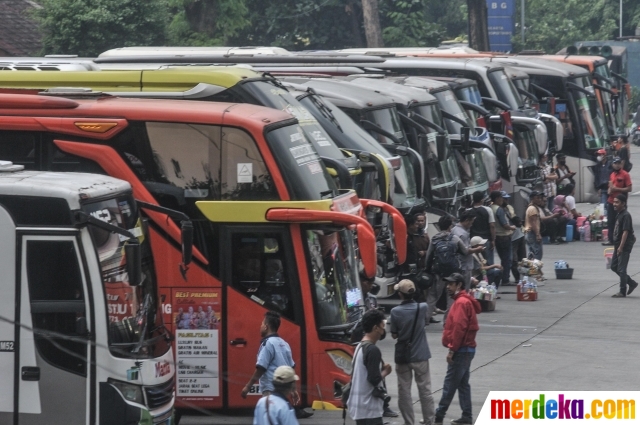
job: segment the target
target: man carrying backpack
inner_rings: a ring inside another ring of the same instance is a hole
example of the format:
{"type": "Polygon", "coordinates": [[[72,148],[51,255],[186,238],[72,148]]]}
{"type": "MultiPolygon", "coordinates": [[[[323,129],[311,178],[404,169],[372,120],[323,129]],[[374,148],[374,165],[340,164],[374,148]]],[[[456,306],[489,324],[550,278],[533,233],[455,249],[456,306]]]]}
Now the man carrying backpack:
{"type": "Polygon", "coordinates": [[[484,205],[485,193],[481,191],[477,191],[473,193],[473,205],[471,209],[475,214],[475,219],[470,229],[470,237],[480,236],[483,239],[487,239],[485,255],[484,255],[488,265],[494,264],[494,254],[496,234],[495,225],[495,218],[493,210],[491,208],[484,205]]]}
{"type": "Polygon", "coordinates": [[[438,323],[433,317],[435,315],[436,305],[441,296],[446,284],[443,278],[461,271],[460,257],[472,254],[482,249],[471,249],[457,236],[451,233],[453,222],[452,216],[443,216],[438,220],[438,226],[441,231],[433,237],[426,254],[427,260],[426,269],[428,272],[436,275],[436,282],[429,288],[427,296],[428,313],[430,316],[430,323],[438,323]]]}

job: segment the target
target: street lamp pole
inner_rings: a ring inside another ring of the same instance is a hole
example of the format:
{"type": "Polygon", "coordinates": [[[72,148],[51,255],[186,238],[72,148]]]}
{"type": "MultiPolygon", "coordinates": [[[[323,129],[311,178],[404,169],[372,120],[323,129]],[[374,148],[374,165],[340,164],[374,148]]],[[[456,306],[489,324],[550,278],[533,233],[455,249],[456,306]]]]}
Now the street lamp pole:
{"type": "Polygon", "coordinates": [[[521,0],[521,40],[524,47],[525,39],[525,0],[521,0]]]}
{"type": "Polygon", "coordinates": [[[620,0],[620,26],[619,33],[621,39],[623,35],[623,0],[620,0]]]}

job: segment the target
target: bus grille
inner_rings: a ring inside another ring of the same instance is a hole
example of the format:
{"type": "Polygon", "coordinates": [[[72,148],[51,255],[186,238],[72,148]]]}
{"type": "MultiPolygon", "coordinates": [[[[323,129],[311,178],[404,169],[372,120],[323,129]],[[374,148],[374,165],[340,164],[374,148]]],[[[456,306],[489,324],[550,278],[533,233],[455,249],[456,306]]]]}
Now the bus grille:
{"type": "Polygon", "coordinates": [[[162,406],[170,402],[173,396],[174,388],[174,380],[172,379],[165,383],[154,386],[144,386],[147,402],[147,406],[152,409],[162,406]]]}

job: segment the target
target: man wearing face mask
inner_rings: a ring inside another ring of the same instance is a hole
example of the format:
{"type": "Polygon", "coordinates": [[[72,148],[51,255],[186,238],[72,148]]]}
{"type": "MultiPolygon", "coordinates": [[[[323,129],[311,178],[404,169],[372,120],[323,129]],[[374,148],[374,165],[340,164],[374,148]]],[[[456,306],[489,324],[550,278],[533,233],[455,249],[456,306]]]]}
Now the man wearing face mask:
{"type": "Polygon", "coordinates": [[[470,365],[476,350],[476,344],[475,337],[479,327],[476,315],[481,312],[481,307],[478,301],[468,294],[465,290],[464,278],[460,273],[455,273],[445,279],[447,283],[447,292],[455,300],[449,310],[449,315],[444,328],[442,338],[443,346],[449,349],[446,359],[448,364],[441,399],[435,413],[435,425],[442,425],[447,411],[457,390],[462,412],[462,417],[456,420],[452,420],[450,424],[473,424],[471,396],[471,391],[469,383],[470,373],[470,365]]]}
{"type": "Polygon", "coordinates": [[[383,425],[383,409],[384,399],[388,397],[385,390],[381,388],[384,378],[392,372],[392,365],[382,362],[381,350],[375,344],[386,336],[386,323],[384,314],[378,310],[369,310],[362,316],[362,324],[365,334],[362,340],[355,350],[352,365],[351,390],[348,402],[348,411],[351,418],[359,425],[383,425]]]}
{"type": "Polygon", "coordinates": [[[597,163],[594,167],[594,183],[595,187],[598,191],[600,198],[600,203],[606,206],[608,195],[607,193],[610,176],[613,170],[610,162],[607,157],[605,148],[597,151],[597,163]]]}

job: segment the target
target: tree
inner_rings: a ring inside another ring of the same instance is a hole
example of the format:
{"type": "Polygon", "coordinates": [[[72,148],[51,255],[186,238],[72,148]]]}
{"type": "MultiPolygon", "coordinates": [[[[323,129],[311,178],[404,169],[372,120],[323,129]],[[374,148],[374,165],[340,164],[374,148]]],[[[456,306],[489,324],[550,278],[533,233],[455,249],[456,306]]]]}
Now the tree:
{"type": "Polygon", "coordinates": [[[378,0],[362,0],[362,6],[364,21],[364,25],[367,42],[367,47],[383,47],[384,45],[382,37],[378,7],[378,0]]]}
{"type": "Polygon", "coordinates": [[[43,54],[76,54],[80,56],[93,57],[106,50],[119,47],[139,45],[162,45],[165,41],[165,31],[169,18],[166,0],[40,0],[42,8],[35,11],[37,18],[40,22],[43,34],[43,54]]]}
{"type": "Polygon", "coordinates": [[[488,24],[486,0],[467,0],[469,31],[469,46],[475,50],[484,51],[490,51],[488,33],[488,24]]]}
{"type": "Polygon", "coordinates": [[[168,30],[169,43],[173,45],[199,45],[203,46],[212,45],[228,45],[230,40],[251,23],[248,18],[248,10],[245,0],[170,0],[171,11],[174,15],[168,30]]]}
{"type": "Polygon", "coordinates": [[[385,46],[392,47],[423,47],[438,46],[445,35],[445,30],[441,25],[429,21],[426,16],[425,5],[421,0],[380,0],[380,11],[382,27],[382,33],[385,46]]]}

